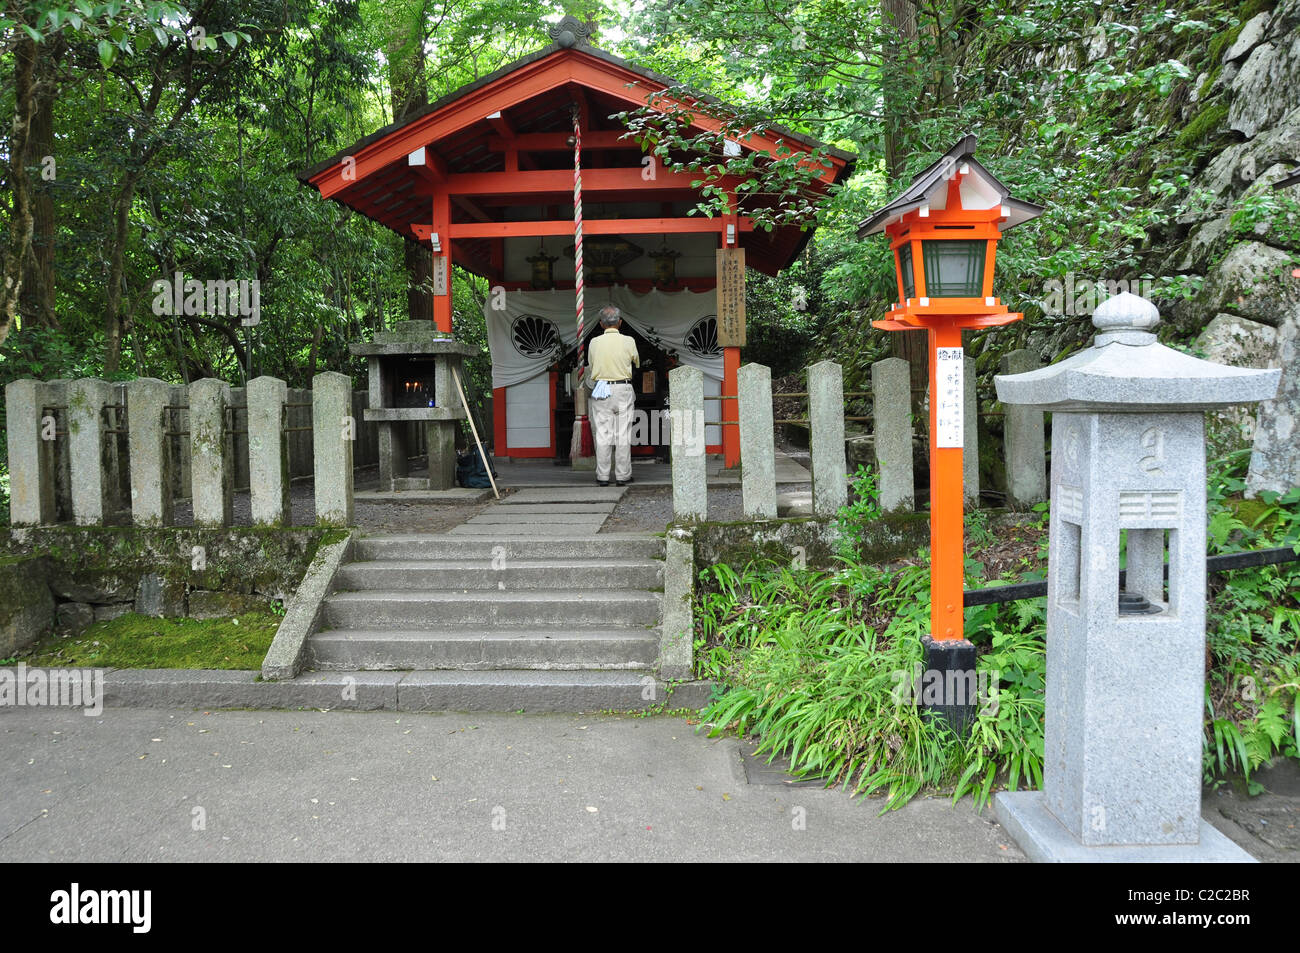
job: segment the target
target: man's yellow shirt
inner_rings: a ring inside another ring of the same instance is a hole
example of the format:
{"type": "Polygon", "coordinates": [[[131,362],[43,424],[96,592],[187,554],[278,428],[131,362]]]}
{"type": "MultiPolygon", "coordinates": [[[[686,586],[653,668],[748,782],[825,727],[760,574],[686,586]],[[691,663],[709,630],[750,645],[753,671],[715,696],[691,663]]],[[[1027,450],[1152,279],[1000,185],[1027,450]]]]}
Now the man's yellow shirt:
{"type": "Polygon", "coordinates": [[[612,381],[630,380],[633,366],[639,367],[639,354],[634,340],[629,336],[622,335],[617,328],[606,328],[600,336],[593,338],[588,348],[589,366],[588,380],[592,382],[601,380],[612,381]]]}

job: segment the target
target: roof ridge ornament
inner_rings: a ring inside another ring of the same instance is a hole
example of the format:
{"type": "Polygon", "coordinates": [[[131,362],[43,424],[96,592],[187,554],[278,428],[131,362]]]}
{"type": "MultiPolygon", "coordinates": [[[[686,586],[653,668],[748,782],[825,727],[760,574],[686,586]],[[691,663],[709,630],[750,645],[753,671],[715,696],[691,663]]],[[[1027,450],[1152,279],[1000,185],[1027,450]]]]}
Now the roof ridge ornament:
{"type": "Polygon", "coordinates": [[[1142,297],[1126,291],[1106,299],[1095,308],[1091,321],[1099,333],[1095,336],[1094,347],[1103,347],[1113,342],[1134,346],[1145,346],[1155,343],[1157,339],[1153,330],[1160,321],[1159,311],[1153,303],[1142,297]]]}
{"type": "Polygon", "coordinates": [[[571,48],[589,44],[590,37],[595,27],[594,21],[584,22],[570,14],[566,14],[559,23],[549,26],[548,31],[552,41],[558,48],[571,48]]]}

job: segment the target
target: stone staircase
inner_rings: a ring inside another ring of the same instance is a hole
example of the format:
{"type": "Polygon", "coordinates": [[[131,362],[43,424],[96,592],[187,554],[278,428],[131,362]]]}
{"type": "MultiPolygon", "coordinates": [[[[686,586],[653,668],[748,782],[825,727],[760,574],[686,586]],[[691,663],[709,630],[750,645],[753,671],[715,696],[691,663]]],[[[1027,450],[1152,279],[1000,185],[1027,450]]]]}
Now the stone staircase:
{"type": "Polygon", "coordinates": [[[410,671],[433,709],[560,710],[645,707],[644,690],[657,665],[659,653],[664,540],[650,535],[614,533],[582,536],[445,534],[361,537],[354,543],[353,560],[340,568],[308,646],[308,663],[318,671],[410,671]]]}

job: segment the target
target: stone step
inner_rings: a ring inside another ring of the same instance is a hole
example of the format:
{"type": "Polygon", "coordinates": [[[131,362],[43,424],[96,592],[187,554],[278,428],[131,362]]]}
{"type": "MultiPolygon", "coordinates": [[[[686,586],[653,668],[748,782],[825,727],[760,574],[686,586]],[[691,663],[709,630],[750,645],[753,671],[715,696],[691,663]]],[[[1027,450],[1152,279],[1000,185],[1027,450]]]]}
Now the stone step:
{"type": "Polygon", "coordinates": [[[518,518],[535,515],[568,514],[611,514],[617,505],[615,501],[604,501],[508,504],[505,499],[501,502],[485,509],[481,515],[497,512],[507,512],[512,516],[518,518]]]}
{"type": "Polygon", "coordinates": [[[324,602],[324,619],[327,627],[339,629],[451,629],[463,626],[519,627],[604,625],[612,627],[657,626],[660,621],[660,593],[634,590],[567,590],[559,589],[505,590],[486,589],[457,592],[418,590],[377,590],[333,593],[324,602]]]}
{"type": "Polygon", "coordinates": [[[525,507],[501,507],[489,509],[472,517],[461,525],[528,526],[569,527],[573,529],[590,527],[597,528],[608,518],[608,513],[588,510],[581,512],[521,512],[525,507]]]}
{"type": "Polygon", "coordinates": [[[553,537],[557,530],[570,532],[586,530],[594,535],[603,524],[604,516],[597,522],[590,521],[588,517],[580,517],[576,525],[572,522],[556,523],[542,523],[529,521],[483,522],[468,521],[451,528],[447,532],[447,536],[454,537],[486,538],[504,542],[516,539],[526,539],[545,540],[553,537]]]}
{"type": "Polygon", "coordinates": [[[425,630],[327,630],[311,637],[310,645],[311,658],[317,670],[432,670],[547,669],[583,670],[652,669],[658,658],[658,630],[643,627],[622,629],[590,628],[465,630],[437,633],[425,630]]]}
{"type": "Polygon", "coordinates": [[[503,497],[498,505],[509,506],[540,504],[610,502],[618,502],[627,492],[626,487],[599,487],[594,484],[594,474],[591,475],[592,483],[575,486],[535,487],[520,489],[503,497]]]}
{"type": "Polygon", "coordinates": [[[483,711],[570,712],[643,709],[664,701],[667,695],[650,674],[633,671],[590,671],[503,670],[499,671],[415,671],[403,677],[398,687],[398,708],[407,711],[483,711]]]}
{"type": "Polygon", "coordinates": [[[498,590],[555,588],[652,589],[662,586],[663,562],[657,560],[624,558],[547,560],[522,558],[443,560],[383,559],[352,563],[342,567],[336,579],[336,590],[412,589],[427,590],[498,590]]]}
{"type": "Polygon", "coordinates": [[[390,535],[358,538],[354,546],[354,558],[359,561],[372,560],[489,559],[503,556],[507,563],[513,558],[543,559],[557,562],[572,559],[629,558],[663,558],[665,541],[660,537],[637,533],[617,533],[582,535],[565,534],[556,527],[557,532],[534,538],[508,538],[509,534],[501,532],[494,538],[432,534],[390,535]]]}

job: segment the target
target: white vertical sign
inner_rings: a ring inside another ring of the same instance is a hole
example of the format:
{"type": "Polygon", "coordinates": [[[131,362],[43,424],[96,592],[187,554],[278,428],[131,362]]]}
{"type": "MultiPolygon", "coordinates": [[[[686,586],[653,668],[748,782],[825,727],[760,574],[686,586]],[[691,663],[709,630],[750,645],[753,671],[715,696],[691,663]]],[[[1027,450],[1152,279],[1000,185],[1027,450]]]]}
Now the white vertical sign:
{"type": "Polygon", "coordinates": [[[432,261],[432,275],[433,295],[438,296],[444,296],[448,294],[448,256],[434,254],[432,261]]]}
{"type": "Polygon", "coordinates": [[[938,347],[936,351],[936,448],[962,448],[964,433],[964,352],[962,347],[938,347]]]}

